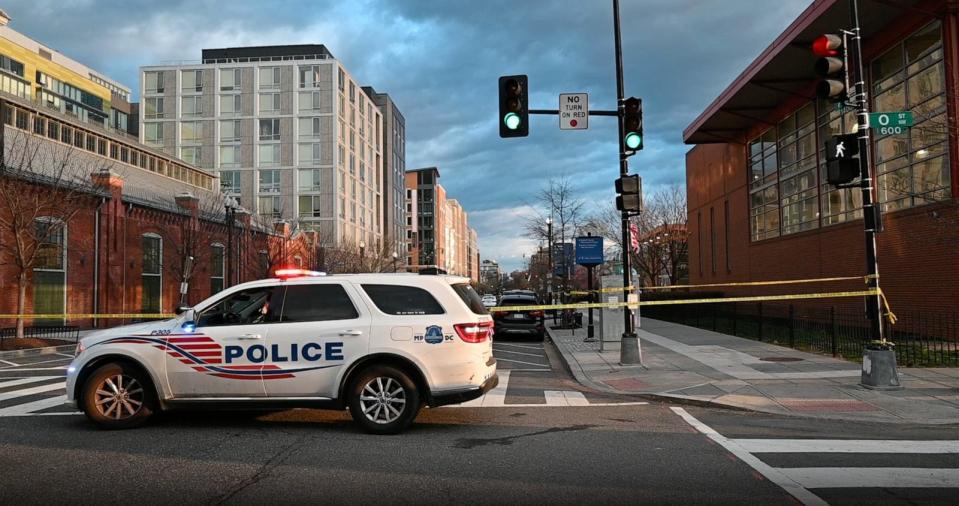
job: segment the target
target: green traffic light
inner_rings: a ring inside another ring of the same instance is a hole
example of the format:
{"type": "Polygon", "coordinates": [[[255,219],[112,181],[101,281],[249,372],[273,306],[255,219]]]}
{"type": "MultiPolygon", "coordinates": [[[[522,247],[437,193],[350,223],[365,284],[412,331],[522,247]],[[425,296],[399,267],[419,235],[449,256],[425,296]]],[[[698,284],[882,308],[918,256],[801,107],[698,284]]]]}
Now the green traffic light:
{"type": "Polygon", "coordinates": [[[641,135],[636,132],[629,132],[625,137],[625,144],[627,148],[634,150],[640,148],[642,145],[642,139],[641,135]]]}
{"type": "Polygon", "coordinates": [[[511,112],[506,114],[503,120],[507,128],[511,130],[515,130],[520,127],[521,120],[520,116],[511,112]]]}

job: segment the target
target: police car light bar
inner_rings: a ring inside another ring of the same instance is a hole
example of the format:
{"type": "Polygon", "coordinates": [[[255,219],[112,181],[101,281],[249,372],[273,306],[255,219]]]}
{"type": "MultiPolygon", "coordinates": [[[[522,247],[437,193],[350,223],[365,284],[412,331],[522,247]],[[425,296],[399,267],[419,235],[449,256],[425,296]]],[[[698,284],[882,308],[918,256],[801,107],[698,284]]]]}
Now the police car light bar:
{"type": "Polygon", "coordinates": [[[282,280],[300,277],[308,277],[325,276],[326,273],[318,271],[294,268],[282,268],[276,270],[274,274],[275,277],[282,280]]]}

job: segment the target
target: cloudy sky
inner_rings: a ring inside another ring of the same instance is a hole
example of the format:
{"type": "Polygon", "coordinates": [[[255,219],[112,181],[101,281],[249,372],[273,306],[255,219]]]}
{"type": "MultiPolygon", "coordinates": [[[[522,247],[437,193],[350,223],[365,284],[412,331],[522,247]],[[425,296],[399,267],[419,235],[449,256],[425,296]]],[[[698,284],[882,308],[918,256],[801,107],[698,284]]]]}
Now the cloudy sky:
{"type": "MultiPolygon", "coordinates": [[[[613,199],[613,181],[618,175],[615,118],[592,117],[588,131],[559,131],[557,117],[533,116],[528,138],[500,139],[498,135],[497,77],[509,74],[528,74],[532,108],[556,108],[560,92],[588,92],[592,109],[614,109],[615,93],[611,2],[607,0],[237,0],[216,2],[197,0],[7,0],[2,7],[12,18],[11,27],[136,89],[139,66],[179,60],[198,60],[202,48],[260,45],[323,43],[362,84],[392,95],[407,121],[407,167],[438,166],[446,191],[467,209],[472,226],[478,230],[482,257],[499,260],[508,269],[518,268],[536,245],[522,237],[522,217],[533,212],[535,192],[551,177],[569,176],[589,210],[613,199]]],[[[626,94],[643,98],[645,150],[630,159],[630,171],[642,174],[645,190],[684,182],[684,152],[682,130],[809,4],[810,0],[621,0],[626,94]]]]}

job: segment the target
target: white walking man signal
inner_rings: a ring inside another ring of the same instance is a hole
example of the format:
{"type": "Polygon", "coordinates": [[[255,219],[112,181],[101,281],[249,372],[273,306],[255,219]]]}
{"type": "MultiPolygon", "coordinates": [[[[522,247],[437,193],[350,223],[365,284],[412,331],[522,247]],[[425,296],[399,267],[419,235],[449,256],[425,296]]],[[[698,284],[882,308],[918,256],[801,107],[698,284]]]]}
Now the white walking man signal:
{"type": "Polygon", "coordinates": [[[844,158],[845,156],[845,148],[844,143],[845,142],[841,141],[836,144],[836,151],[835,158],[844,158]]]}

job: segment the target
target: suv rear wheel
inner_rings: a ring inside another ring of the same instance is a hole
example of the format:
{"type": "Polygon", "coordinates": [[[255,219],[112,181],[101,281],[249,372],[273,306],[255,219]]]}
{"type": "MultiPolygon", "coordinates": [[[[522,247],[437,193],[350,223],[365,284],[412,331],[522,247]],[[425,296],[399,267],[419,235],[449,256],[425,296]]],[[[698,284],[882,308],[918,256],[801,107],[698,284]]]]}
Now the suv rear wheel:
{"type": "Polygon", "coordinates": [[[376,434],[396,434],[409,426],[418,414],[421,404],[420,394],[414,382],[405,372],[392,366],[378,365],[363,370],[354,380],[349,388],[347,400],[351,416],[355,422],[368,432],[376,434]]]}
{"type": "Polygon", "coordinates": [[[110,429],[122,429],[140,426],[150,418],[154,411],[154,391],[141,371],[132,366],[120,363],[110,363],[97,368],[87,379],[82,388],[82,408],[88,418],[101,428],[110,429]]]}

